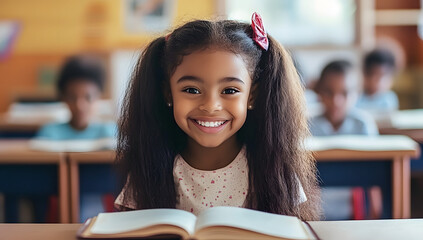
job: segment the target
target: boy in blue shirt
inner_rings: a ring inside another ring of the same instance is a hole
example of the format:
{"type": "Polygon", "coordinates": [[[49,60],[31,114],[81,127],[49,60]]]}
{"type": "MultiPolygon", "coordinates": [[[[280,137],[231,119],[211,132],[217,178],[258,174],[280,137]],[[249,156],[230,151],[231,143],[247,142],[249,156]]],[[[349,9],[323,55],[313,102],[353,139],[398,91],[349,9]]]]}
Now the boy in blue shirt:
{"type": "Polygon", "coordinates": [[[333,61],[324,68],[319,79],[316,84],[315,90],[319,96],[324,109],[323,113],[310,119],[310,130],[313,136],[324,136],[344,134],[373,135],[378,135],[378,130],[376,124],[373,118],[365,113],[353,108],[356,98],[356,93],[357,79],[354,75],[352,65],[346,61],[333,61]]]}
{"type": "Polygon", "coordinates": [[[393,54],[387,50],[377,49],[379,50],[374,50],[367,54],[364,59],[364,76],[363,93],[359,98],[356,105],[359,108],[371,111],[392,111],[397,110],[399,105],[397,96],[391,89],[393,78],[395,71],[395,59],[393,54]]]}
{"type": "Polygon", "coordinates": [[[60,72],[57,84],[57,89],[61,100],[66,103],[71,113],[71,118],[69,122],[65,123],[51,123],[44,126],[37,132],[37,138],[53,140],[86,139],[97,139],[102,138],[115,137],[117,129],[115,123],[106,123],[94,122],[92,119],[95,112],[97,103],[104,85],[104,70],[99,62],[92,58],[79,56],[75,56],[68,59],[60,72]]]}

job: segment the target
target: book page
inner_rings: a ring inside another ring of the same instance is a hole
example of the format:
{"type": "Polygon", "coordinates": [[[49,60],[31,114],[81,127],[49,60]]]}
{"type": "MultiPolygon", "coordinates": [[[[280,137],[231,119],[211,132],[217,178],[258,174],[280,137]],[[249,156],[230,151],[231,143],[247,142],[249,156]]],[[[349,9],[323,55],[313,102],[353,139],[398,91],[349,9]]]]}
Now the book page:
{"type": "Polygon", "coordinates": [[[35,150],[41,151],[56,152],[84,152],[104,150],[108,150],[115,149],[117,143],[116,139],[112,138],[101,138],[103,139],[83,140],[56,140],[38,139],[34,139],[30,140],[29,145],[30,149],[35,150]]]}
{"type": "Polygon", "coordinates": [[[90,231],[93,234],[113,234],[126,232],[144,228],[156,225],[172,225],[177,226],[187,231],[191,235],[194,231],[196,216],[186,211],[175,209],[149,209],[147,210],[140,210],[123,212],[105,213],[100,213],[90,231]]]}
{"type": "Polygon", "coordinates": [[[232,207],[213,207],[202,212],[198,217],[197,223],[195,227],[196,231],[207,227],[218,226],[225,226],[238,228],[260,233],[271,236],[292,239],[308,239],[312,238],[305,229],[300,220],[296,217],[267,213],[249,209],[232,207]]]}
{"type": "Polygon", "coordinates": [[[356,135],[338,135],[336,136],[314,137],[306,138],[305,145],[306,149],[313,151],[319,151],[337,149],[355,150],[362,151],[379,151],[402,150],[415,150],[417,147],[416,142],[407,136],[395,135],[368,136],[356,135]]]}

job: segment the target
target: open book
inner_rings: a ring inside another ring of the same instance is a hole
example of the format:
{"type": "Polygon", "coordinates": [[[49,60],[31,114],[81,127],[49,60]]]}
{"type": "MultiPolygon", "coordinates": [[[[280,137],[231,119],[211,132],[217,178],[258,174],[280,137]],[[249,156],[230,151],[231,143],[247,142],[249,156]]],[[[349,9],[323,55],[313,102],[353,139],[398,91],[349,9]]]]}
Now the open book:
{"type": "Polygon", "coordinates": [[[204,211],[197,217],[191,213],[182,210],[174,209],[155,209],[110,213],[101,213],[96,217],[89,219],[79,231],[77,235],[80,239],[113,238],[161,238],[204,239],[295,239],[319,239],[309,225],[296,217],[273,214],[242,208],[230,207],[214,207],[204,211]]]}

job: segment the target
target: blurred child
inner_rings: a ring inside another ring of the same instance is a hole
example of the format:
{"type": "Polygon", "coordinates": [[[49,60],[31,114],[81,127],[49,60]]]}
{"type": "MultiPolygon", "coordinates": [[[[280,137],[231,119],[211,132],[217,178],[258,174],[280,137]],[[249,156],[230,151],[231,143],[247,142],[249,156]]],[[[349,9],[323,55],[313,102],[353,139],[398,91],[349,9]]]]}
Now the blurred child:
{"type": "Polygon", "coordinates": [[[52,140],[85,139],[94,139],[110,137],[115,137],[117,129],[115,123],[101,123],[92,121],[96,111],[96,105],[103,89],[105,75],[104,70],[99,62],[92,58],[79,56],[75,56],[68,59],[61,70],[57,83],[57,89],[61,100],[66,103],[71,113],[71,118],[69,122],[65,123],[51,123],[42,127],[37,134],[37,137],[52,140]]]}
{"type": "Polygon", "coordinates": [[[396,94],[390,90],[392,85],[395,71],[395,59],[393,54],[387,50],[377,49],[379,50],[374,50],[367,54],[364,59],[364,69],[363,67],[364,76],[363,93],[359,98],[356,105],[359,108],[374,111],[392,111],[398,109],[398,99],[396,94]]]}
{"type": "MultiPolygon", "coordinates": [[[[66,103],[71,113],[71,118],[69,122],[65,123],[51,123],[42,127],[37,134],[37,138],[51,140],[93,140],[103,138],[114,138],[117,134],[117,127],[115,123],[111,122],[98,122],[93,119],[96,112],[96,106],[100,97],[104,84],[105,72],[99,61],[94,58],[83,56],[75,56],[68,59],[61,70],[57,83],[57,89],[61,100],[66,103]]],[[[107,207],[102,204],[103,198],[103,194],[85,194],[81,195],[81,213],[80,220],[84,221],[88,218],[96,215],[100,212],[104,212],[107,207]]]]}
{"type": "Polygon", "coordinates": [[[342,61],[334,61],[328,64],[323,70],[320,77],[316,83],[315,90],[319,96],[324,108],[324,112],[310,119],[310,130],[313,136],[323,136],[343,134],[377,135],[378,130],[374,121],[371,117],[357,110],[351,108],[354,104],[356,97],[357,79],[355,76],[352,65],[349,62],[340,60],[342,61]]]}
{"type": "MultiPolygon", "coordinates": [[[[325,136],[347,134],[370,135],[377,135],[378,131],[375,121],[369,116],[357,110],[352,108],[356,100],[358,80],[353,70],[353,66],[347,61],[340,60],[331,62],[325,66],[316,84],[315,89],[324,107],[324,113],[311,118],[310,123],[310,129],[313,136],[325,136]]],[[[357,195],[364,196],[363,189],[359,187],[358,188],[342,187],[328,187],[322,189],[322,204],[326,220],[362,219],[362,212],[353,209],[353,205],[357,206],[357,202],[353,201],[361,201],[362,197],[357,198],[357,195]]],[[[362,201],[358,205],[363,206],[362,201]]]]}

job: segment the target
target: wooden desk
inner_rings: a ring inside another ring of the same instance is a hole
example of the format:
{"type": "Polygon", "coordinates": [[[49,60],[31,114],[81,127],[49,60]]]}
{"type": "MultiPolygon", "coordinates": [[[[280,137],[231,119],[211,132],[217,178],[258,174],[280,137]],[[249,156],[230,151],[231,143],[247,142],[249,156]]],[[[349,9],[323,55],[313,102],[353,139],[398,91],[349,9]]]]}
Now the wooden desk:
{"type": "Polygon", "coordinates": [[[380,134],[387,135],[405,135],[415,140],[416,142],[423,143],[423,128],[400,129],[391,127],[389,128],[379,128],[379,130],[380,134]]]}
{"type": "Polygon", "coordinates": [[[76,240],[76,233],[82,225],[80,224],[0,224],[0,231],[1,235],[0,238],[3,240],[23,240],[27,239],[36,240],[72,240],[76,240]]]}
{"type": "Polygon", "coordinates": [[[386,117],[390,119],[385,119],[381,122],[378,122],[379,132],[385,135],[404,135],[408,136],[418,142],[423,144],[423,109],[416,109],[414,110],[404,110],[391,113],[386,117]]]}
{"type": "Polygon", "coordinates": [[[423,239],[423,219],[402,219],[400,220],[374,220],[352,221],[323,221],[309,222],[319,237],[323,240],[333,240],[337,239],[348,240],[396,240],[401,239],[414,240],[423,239]]]}
{"type": "Polygon", "coordinates": [[[404,136],[382,136],[375,138],[359,137],[355,136],[356,138],[351,145],[346,144],[346,148],[352,145],[358,147],[363,146],[362,151],[358,148],[354,149],[342,149],[342,137],[337,136],[337,137],[314,138],[319,141],[327,139],[328,141],[337,140],[333,143],[339,142],[339,146],[332,149],[318,149],[311,146],[309,148],[318,162],[332,162],[355,161],[359,162],[368,161],[392,161],[392,214],[393,218],[410,218],[410,158],[419,156],[419,148],[417,143],[413,142],[408,138],[404,136]],[[385,140],[396,141],[397,145],[394,144],[389,150],[383,149],[376,149],[370,150],[365,148],[366,145],[372,144],[376,144],[380,141],[387,141],[385,140]]]}
{"type": "Polygon", "coordinates": [[[70,178],[71,200],[71,222],[78,223],[80,218],[80,181],[79,164],[112,164],[115,159],[115,151],[100,151],[98,152],[76,153],[68,153],[69,162],[70,170],[70,178]]]}
{"type": "Polygon", "coordinates": [[[28,145],[28,141],[24,140],[0,140],[0,164],[36,164],[34,165],[43,164],[53,164],[58,166],[58,190],[59,200],[60,222],[64,223],[68,223],[70,218],[69,214],[68,175],[68,171],[67,164],[65,156],[61,153],[41,152],[31,150],[28,145]]]}
{"type": "MultiPolygon", "coordinates": [[[[423,233],[423,219],[405,219],[403,220],[378,220],[356,221],[320,221],[310,222],[310,224],[322,240],[337,240],[341,239],[346,240],[379,240],[377,239],[392,240],[404,239],[411,240],[418,240],[422,239],[423,233]]],[[[76,233],[83,224],[0,224],[1,239],[8,240],[28,239],[37,240],[54,240],[58,239],[65,240],[76,240],[76,233]]]]}

